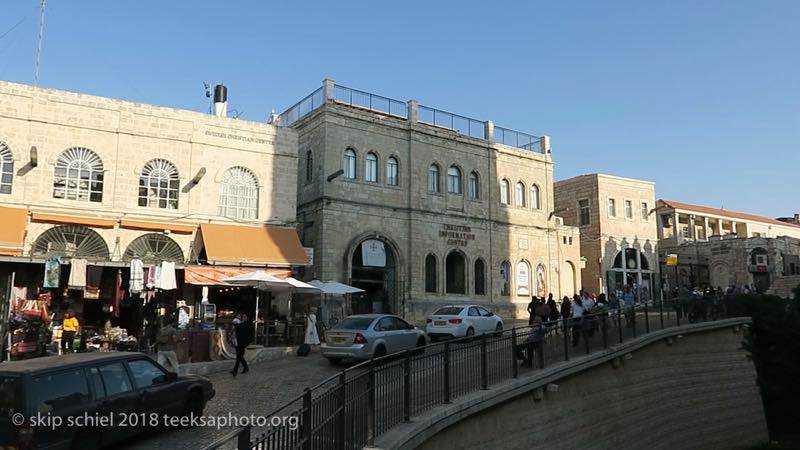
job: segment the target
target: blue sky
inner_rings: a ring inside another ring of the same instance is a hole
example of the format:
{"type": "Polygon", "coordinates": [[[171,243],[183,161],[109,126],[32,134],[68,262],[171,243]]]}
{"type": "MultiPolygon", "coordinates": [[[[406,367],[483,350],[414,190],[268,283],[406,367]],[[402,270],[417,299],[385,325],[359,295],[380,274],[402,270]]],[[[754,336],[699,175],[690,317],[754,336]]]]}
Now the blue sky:
{"type": "MultiPolygon", "coordinates": [[[[381,2],[153,1],[48,0],[40,78],[42,86],[202,111],[208,110],[202,81],[223,82],[229,87],[229,105],[250,120],[265,120],[272,109],[281,111],[318,87],[326,76],[341,84],[405,101],[412,98],[425,104],[524,132],[551,135],[557,179],[593,172],[655,180],[659,197],[772,216],[800,212],[797,195],[800,178],[800,2],[792,0],[748,1],[673,1],[443,2],[425,1],[381,2]]],[[[0,79],[32,84],[40,0],[4,0],[0,9],[0,45],[0,79]]]]}

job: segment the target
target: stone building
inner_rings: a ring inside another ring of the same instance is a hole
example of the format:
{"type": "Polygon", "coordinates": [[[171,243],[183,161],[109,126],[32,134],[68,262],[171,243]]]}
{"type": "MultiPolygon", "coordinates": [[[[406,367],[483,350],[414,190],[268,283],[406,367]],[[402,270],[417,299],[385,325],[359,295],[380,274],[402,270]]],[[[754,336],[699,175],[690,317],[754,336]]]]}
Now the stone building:
{"type": "Polygon", "coordinates": [[[789,219],[779,220],[756,215],[713,208],[669,200],[659,200],[657,204],[659,251],[666,286],[673,288],[681,286],[709,286],[720,287],[749,285],[764,293],[781,277],[800,274],[800,263],[797,243],[800,238],[800,226],[789,219]],[[666,255],[675,255],[669,261],[666,255]]]}
{"type": "Polygon", "coordinates": [[[578,229],[562,225],[553,212],[553,161],[548,137],[533,136],[494,126],[491,121],[479,121],[423,106],[414,101],[403,102],[346,88],[326,80],[322,87],[275,119],[299,133],[298,222],[304,246],[314,248],[313,266],[304,277],[347,282],[368,291],[364,299],[352,305],[354,312],[391,311],[419,321],[439,306],[450,303],[474,302],[488,304],[496,311],[508,315],[524,309],[531,295],[572,295],[580,285],[578,229]]]}
{"type": "MultiPolygon", "coordinates": [[[[49,257],[61,257],[66,269],[71,258],[86,260],[92,265],[106,267],[99,304],[113,292],[113,277],[135,257],[150,265],[165,261],[177,263],[179,283],[194,276],[214,276],[212,266],[243,266],[291,268],[306,262],[294,225],[296,216],[297,134],[292,130],[261,123],[0,81],[0,224],[0,295],[6,296],[11,272],[16,285],[27,288],[27,296],[40,289],[43,263],[49,257]]],[[[196,295],[195,290],[178,290],[173,297],[179,300],[196,295]]],[[[80,293],[70,292],[75,308],[81,308],[80,293]]]]}
{"type": "Polygon", "coordinates": [[[659,288],[656,220],[652,213],[655,205],[655,183],[646,181],[601,174],[587,174],[556,182],[554,186],[555,196],[555,213],[563,218],[566,225],[579,227],[581,239],[581,254],[583,258],[582,280],[585,290],[595,293],[603,292],[613,296],[626,284],[636,288],[641,299],[655,299],[659,288]]]}

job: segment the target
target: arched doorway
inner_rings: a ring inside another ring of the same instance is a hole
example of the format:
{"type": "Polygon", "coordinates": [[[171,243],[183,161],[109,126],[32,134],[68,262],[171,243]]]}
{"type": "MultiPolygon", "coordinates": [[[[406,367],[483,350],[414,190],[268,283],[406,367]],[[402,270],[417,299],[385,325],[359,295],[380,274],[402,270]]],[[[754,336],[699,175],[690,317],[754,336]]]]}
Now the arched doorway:
{"type": "Polygon", "coordinates": [[[570,261],[566,261],[561,270],[561,291],[559,295],[572,297],[577,291],[577,287],[575,284],[576,273],[575,272],[575,267],[570,261]]]}
{"type": "Polygon", "coordinates": [[[396,256],[392,246],[384,240],[373,238],[367,238],[356,245],[352,254],[351,264],[350,283],[366,292],[353,298],[352,314],[381,313],[389,313],[402,314],[402,306],[398,304],[398,299],[402,298],[400,290],[402,284],[398,281],[396,256]]]}
{"type": "Polygon", "coordinates": [[[650,268],[650,264],[645,254],[641,252],[636,248],[624,248],[616,254],[612,267],[607,273],[608,283],[608,295],[613,298],[617,298],[626,284],[631,286],[637,294],[638,301],[649,301],[654,299],[654,273],[650,268]]]}
{"type": "Polygon", "coordinates": [[[464,255],[457,250],[453,250],[448,255],[445,262],[446,282],[446,288],[445,292],[449,294],[466,294],[466,264],[464,255]]]}

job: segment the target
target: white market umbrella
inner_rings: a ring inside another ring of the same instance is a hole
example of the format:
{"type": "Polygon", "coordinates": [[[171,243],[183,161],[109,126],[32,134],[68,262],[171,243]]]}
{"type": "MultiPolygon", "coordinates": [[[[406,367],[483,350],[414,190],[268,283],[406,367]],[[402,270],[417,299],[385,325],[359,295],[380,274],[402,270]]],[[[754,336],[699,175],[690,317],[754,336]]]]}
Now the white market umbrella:
{"type": "MultiPolygon", "coordinates": [[[[234,285],[255,287],[259,290],[277,290],[290,288],[291,284],[286,281],[276,277],[262,270],[258,270],[223,279],[224,282],[234,285]]],[[[257,334],[259,304],[259,296],[257,291],[256,296],[256,303],[254,321],[255,334],[257,334]]]]}
{"type": "Polygon", "coordinates": [[[358,288],[334,281],[323,282],[318,280],[313,280],[307,283],[318,288],[324,293],[322,294],[335,295],[343,295],[366,292],[364,290],[358,288]]]}
{"type": "Polygon", "coordinates": [[[295,293],[309,293],[313,294],[322,292],[322,290],[315,286],[308,283],[303,282],[289,276],[288,278],[281,280],[286,282],[290,286],[286,287],[279,287],[278,290],[289,290],[295,293]]]}

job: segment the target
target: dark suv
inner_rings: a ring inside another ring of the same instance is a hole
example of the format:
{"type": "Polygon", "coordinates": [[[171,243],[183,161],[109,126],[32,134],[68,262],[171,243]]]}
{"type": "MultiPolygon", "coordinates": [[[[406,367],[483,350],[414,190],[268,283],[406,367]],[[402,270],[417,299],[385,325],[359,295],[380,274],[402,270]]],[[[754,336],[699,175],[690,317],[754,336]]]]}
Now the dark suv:
{"type": "Polygon", "coordinates": [[[212,384],[204,377],[170,373],[147,356],[140,353],[85,353],[0,363],[0,448],[37,449],[92,449],[108,446],[153,427],[176,426],[191,426],[191,417],[200,417],[206,404],[215,394],[212,384]]]}

